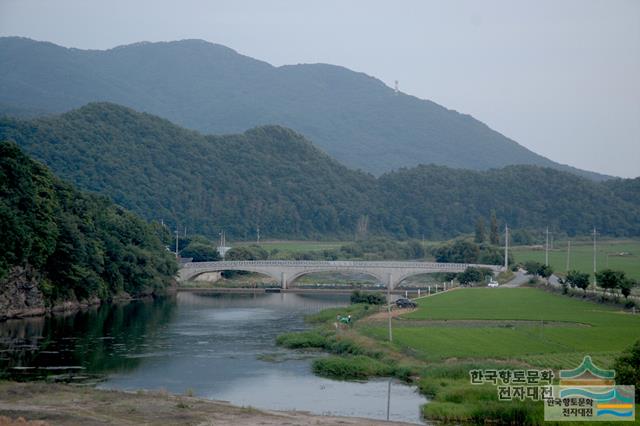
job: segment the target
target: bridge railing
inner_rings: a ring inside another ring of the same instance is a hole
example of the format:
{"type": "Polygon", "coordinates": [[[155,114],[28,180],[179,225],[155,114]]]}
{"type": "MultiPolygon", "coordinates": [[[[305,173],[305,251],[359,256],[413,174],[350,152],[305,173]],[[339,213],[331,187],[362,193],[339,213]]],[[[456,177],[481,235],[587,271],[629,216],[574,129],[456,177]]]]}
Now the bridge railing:
{"type": "Polygon", "coordinates": [[[256,261],[226,261],[204,262],[190,262],[182,265],[183,268],[214,268],[218,269],[246,267],[309,267],[314,268],[318,267],[376,268],[428,269],[433,270],[448,270],[453,269],[460,270],[464,270],[468,267],[485,268],[493,270],[499,270],[503,267],[496,265],[453,263],[428,262],[390,261],[304,261],[282,260],[260,260],[256,261]]]}

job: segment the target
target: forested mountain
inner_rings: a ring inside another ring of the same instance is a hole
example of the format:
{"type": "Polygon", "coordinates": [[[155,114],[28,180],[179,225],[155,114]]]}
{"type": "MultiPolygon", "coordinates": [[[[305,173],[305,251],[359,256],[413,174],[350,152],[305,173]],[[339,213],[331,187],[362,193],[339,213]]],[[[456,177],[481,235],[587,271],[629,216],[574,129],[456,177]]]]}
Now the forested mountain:
{"type": "Polygon", "coordinates": [[[327,153],[349,167],[362,169],[377,175],[390,170],[422,164],[436,164],[459,168],[482,170],[516,164],[531,164],[555,168],[596,179],[604,176],[561,165],[534,153],[471,117],[445,108],[430,101],[395,92],[375,78],[337,66],[322,64],[310,64],[276,67],[242,55],[226,47],[197,40],[190,40],[162,43],[139,43],[103,51],[69,49],[48,43],[13,37],[0,39],[0,105],[0,110],[22,117],[38,111],[63,112],[94,101],[110,101],[161,116],[186,127],[208,133],[237,133],[256,126],[271,124],[289,127],[302,134],[327,153]]]}
{"type": "Polygon", "coordinates": [[[86,189],[106,194],[116,202],[150,219],[161,220],[212,236],[224,228],[231,237],[239,238],[253,236],[257,225],[272,236],[294,236],[317,237],[327,234],[342,235],[351,234],[359,214],[376,209],[369,205],[375,181],[372,176],[348,169],[318,150],[301,136],[290,130],[275,126],[257,128],[239,135],[207,136],[178,127],[163,119],[112,104],[95,103],[57,117],[27,121],[8,119],[0,120],[0,139],[13,139],[28,152],[48,165],[59,175],[86,189]]]}
{"type": "Polygon", "coordinates": [[[501,220],[501,233],[505,221],[513,228],[534,228],[541,229],[547,226],[572,236],[577,234],[586,235],[596,226],[600,232],[610,235],[640,235],[640,197],[636,189],[629,189],[629,193],[635,192],[635,198],[627,198],[616,195],[620,188],[625,188],[631,180],[621,179],[597,183],[565,172],[534,166],[513,166],[481,172],[448,168],[440,166],[420,166],[410,169],[403,169],[383,175],[377,182],[382,193],[381,197],[395,207],[392,214],[386,216],[382,222],[385,229],[397,234],[417,235],[421,227],[438,230],[446,230],[453,226],[460,232],[472,233],[477,217],[483,217],[486,224],[493,209],[501,220]]]}
{"type": "Polygon", "coordinates": [[[513,227],[538,228],[547,227],[570,234],[588,234],[594,225],[605,235],[640,235],[640,205],[633,180],[615,180],[599,183],[564,172],[533,166],[516,166],[486,171],[457,170],[441,166],[424,166],[388,173],[378,178],[345,167],[316,148],[299,134],[278,126],[259,127],[238,135],[208,136],[179,127],[163,119],[110,103],[95,103],[62,115],[28,120],[9,118],[0,119],[0,139],[14,140],[26,151],[49,166],[59,175],[83,188],[105,194],[121,205],[150,219],[163,220],[174,229],[175,224],[214,238],[224,228],[231,239],[253,239],[258,225],[264,238],[350,238],[357,232],[406,238],[441,238],[471,232],[478,217],[484,217],[487,224],[491,210],[495,210],[501,225],[506,221],[513,227]]]}
{"type": "Polygon", "coordinates": [[[616,195],[621,198],[637,205],[640,205],[640,177],[637,177],[633,179],[612,179],[606,182],[606,186],[616,195]]]}
{"type": "Polygon", "coordinates": [[[162,227],[149,225],[137,216],[118,207],[105,197],[81,192],[52,175],[46,167],[23,154],[18,146],[10,142],[0,142],[0,239],[2,246],[0,253],[0,318],[11,315],[11,311],[19,312],[25,309],[44,308],[44,304],[106,298],[126,292],[132,296],[152,293],[163,289],[172,282],[177,269],[175,260],[161,242],[160,235],[166,232],[162,227]],[[36,283],[37,288],[28,283],[36,283]]]}

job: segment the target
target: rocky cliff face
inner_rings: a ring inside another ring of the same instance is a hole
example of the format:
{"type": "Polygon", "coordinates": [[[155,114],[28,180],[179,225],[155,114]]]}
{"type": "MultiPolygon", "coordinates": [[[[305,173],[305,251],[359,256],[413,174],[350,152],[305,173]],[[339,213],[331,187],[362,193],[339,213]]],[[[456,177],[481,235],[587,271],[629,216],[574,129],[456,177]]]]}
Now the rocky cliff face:
{"type": "Polygon", "coordinates": [[[8,276],[0,282],[0,320],[17,317],[40,315],[44,314],[46,311],[45,301],[42,293],[38,287],[39,276],[31,267],[14,267],[9,272],[8,276]]]}
{"type": "Polygon", "coordinates": [[[43,278],[39,272],[28,266],[26,267],[13,267],[6,278],[0,281],[0,321],[12,318],[18,318],[42,315],[49,312],[54,312],[71,311],[88,307],[94,305],[99,305],[102,301],[97,297],[93,297],[88,299],[76,300],[75,298],[55,301],[52,303],[46,303],[43,293],[39,289],[38,284],[43,278]]]}

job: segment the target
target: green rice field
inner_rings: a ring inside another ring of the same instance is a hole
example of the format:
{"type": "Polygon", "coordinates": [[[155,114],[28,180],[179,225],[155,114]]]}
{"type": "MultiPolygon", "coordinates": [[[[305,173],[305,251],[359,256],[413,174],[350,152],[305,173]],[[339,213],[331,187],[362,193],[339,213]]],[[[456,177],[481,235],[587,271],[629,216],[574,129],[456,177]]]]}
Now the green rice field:
{"type": "MultiPolygon", "coordinates": [[[[640,240],[604,240],[597,243],[596,260],[597,271],[607,268],[624,271],[629,276],[640,281],[640,240]]],[[[574,242],[571,245],[571,254],[569,260],[569,269],[575,269],[593,274],[593,243],[589,241],[574,242]]],[[[567,252],[568,245],[567,241],[556,241],[549,253],[549,262],[555,271],[561,273],[565,272],[567,268],[567,252]]],[[[545,252],[543,247],[520,247],[516,246],[511,249],[516,262],[524,262],[529,260],[544,262],[545,258],[545,252]]]]}
{"type": "MultiPolygon", "coordinates": [[[[425,361],[441,361],[449,359],[494,359],[526,362],[533,365],[555,368],[567,368],[577,365],[584,355],[591,355],[595,361],[607,366],[624,349],[640,338],[640,315],[633,315],[611,307],[551,293],[535,288],[507,288],[501,289],[472,288],[457,290],[420,300],[418,310],[403,316],[393,324],[394,347],[425,361]]],[[[387,338],[387,328],[382,325],[367,325],[362,328],[363,333],[382,341],[387,338]]]]}

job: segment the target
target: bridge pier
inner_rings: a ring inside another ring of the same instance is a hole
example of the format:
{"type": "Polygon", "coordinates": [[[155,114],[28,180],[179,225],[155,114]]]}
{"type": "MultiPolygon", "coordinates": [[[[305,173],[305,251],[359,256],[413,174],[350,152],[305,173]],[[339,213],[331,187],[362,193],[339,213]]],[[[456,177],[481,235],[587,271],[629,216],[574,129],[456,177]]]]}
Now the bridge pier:
{"type": "Polygon", "coordinates": [[[281,272],[281,288],[283,289],[287,289],[287,276],[286,272],[281,272]]]}

